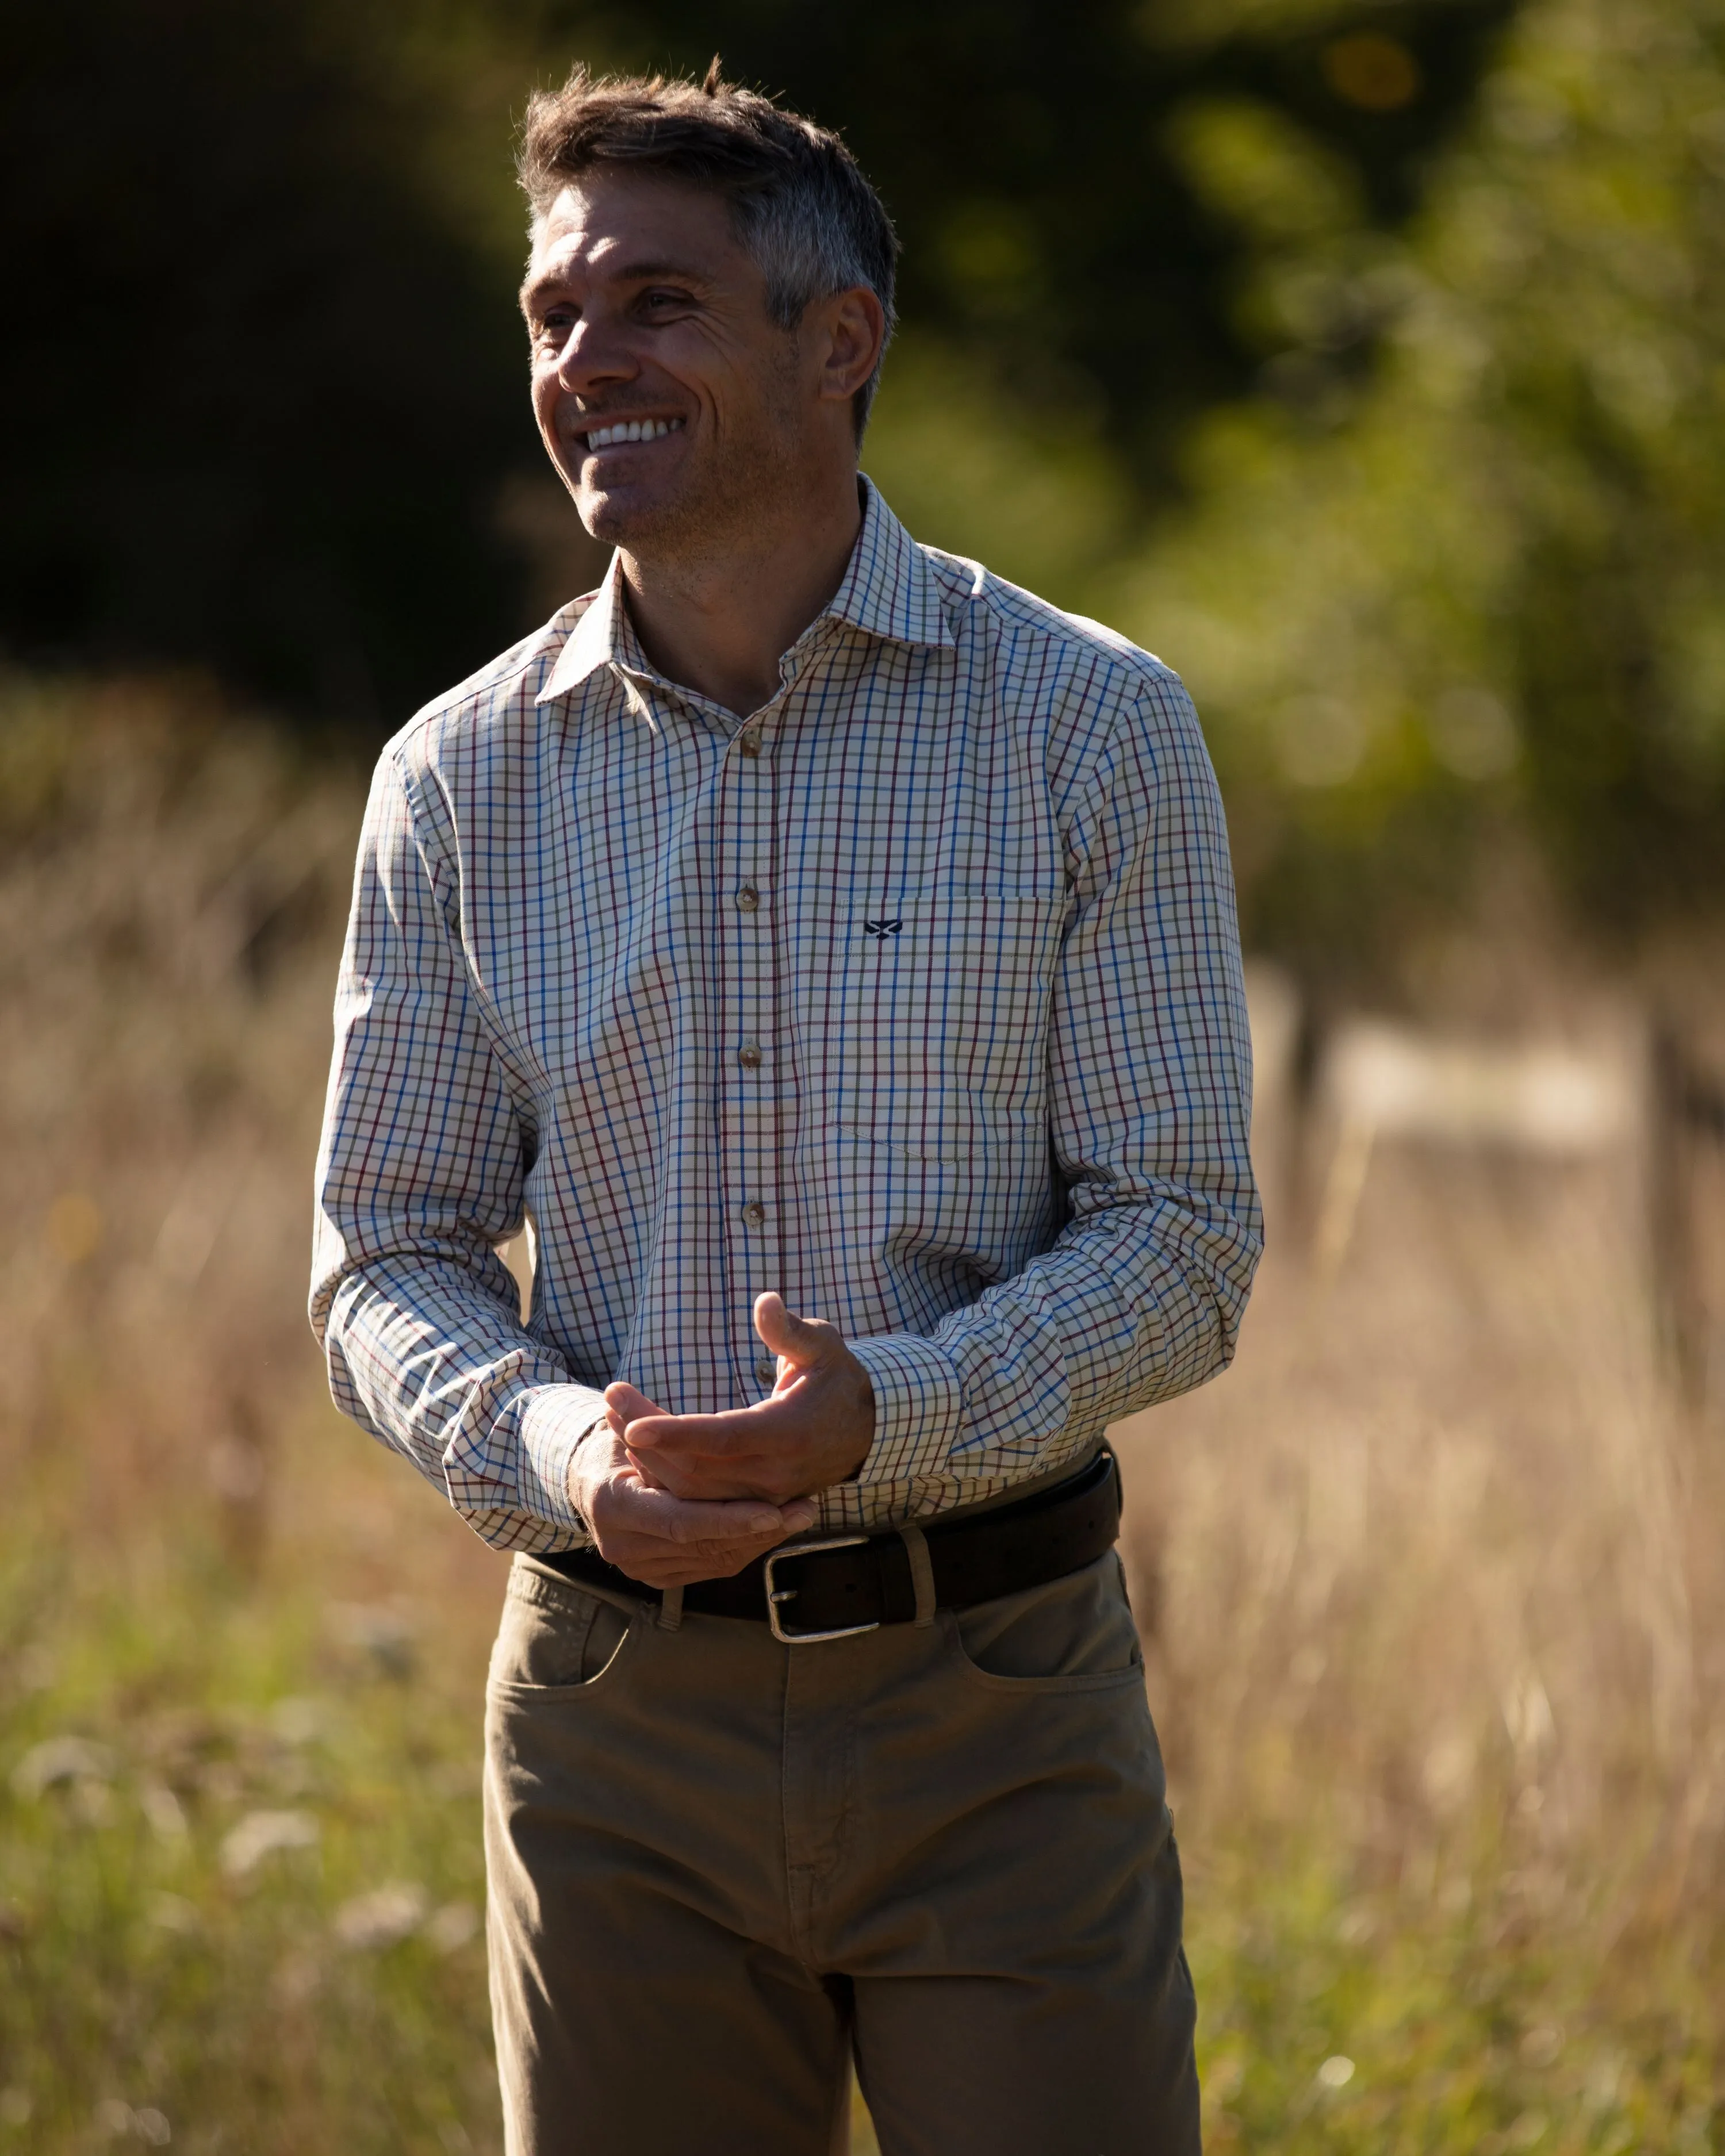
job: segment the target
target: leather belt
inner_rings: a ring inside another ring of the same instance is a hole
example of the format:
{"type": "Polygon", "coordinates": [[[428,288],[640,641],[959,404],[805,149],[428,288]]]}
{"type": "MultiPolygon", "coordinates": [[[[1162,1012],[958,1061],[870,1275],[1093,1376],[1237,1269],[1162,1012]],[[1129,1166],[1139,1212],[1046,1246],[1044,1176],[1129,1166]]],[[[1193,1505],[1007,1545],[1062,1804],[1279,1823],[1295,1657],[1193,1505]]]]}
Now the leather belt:
{"type": "MultiPolygon", "coordinates": [[[[903,1532],[892,1531],[797,1541],[781,1546],[732,1577],[691,1584],[682,1591],[685,1611],[769,1623],[776,1637],[793,1645],[849,1635],[916,1619],[918,1602],[911,1542],[903,1532]]],[[[1077,1475],[1018,1502],[944,1523],[937,1517],[922,1526],[937,1606],[960,1609],[1064,1577],[1101,1556],[1119,1537],[1120,1483],[1115,1456],[1106,1448],[1077,1475]]],[[[660,1599],[660,1591],[636,1581],[589,1549],[541,1555],[535,1560],[578,1582],[603,1586],[639,1598],[660,1599]]]]}

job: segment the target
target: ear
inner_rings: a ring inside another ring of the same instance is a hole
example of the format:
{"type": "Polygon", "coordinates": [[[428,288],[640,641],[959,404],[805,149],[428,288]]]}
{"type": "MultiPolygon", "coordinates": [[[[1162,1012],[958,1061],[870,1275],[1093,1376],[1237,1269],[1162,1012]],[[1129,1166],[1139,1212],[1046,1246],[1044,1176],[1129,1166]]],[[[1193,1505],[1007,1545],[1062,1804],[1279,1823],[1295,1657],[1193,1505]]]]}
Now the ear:
{"type": "Polygon", "coordinates": [[[823,399],[848,403],[872,373],[879,360],[886,337],[885,313],[878,296],[867,286],[857,286],[839,293],[819,303],[819,325],[825,340],[821,350],[819,393],[823,399]]]}

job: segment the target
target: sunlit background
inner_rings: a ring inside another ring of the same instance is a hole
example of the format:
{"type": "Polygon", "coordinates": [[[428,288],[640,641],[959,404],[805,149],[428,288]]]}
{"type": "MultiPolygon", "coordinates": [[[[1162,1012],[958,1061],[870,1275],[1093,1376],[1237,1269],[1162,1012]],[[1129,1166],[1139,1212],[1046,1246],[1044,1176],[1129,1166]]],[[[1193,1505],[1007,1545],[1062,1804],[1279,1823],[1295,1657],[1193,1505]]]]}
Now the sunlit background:
{"type": "Polygon", "coordinates": [[[569,63],[726,66],[845,129],[905,237],[904,315],[864,462],[912,530],[1126,631],[1178,668],[1196,695],[1227,796],[1250,966],[1271,1254],[1232,1373],[1121,1429],[1130,1562],[1187,1867],[1209,2145],[1248,2152],[1725,2150],[1725,90],[1722,0],[23,0],[0,22],[8,511],[0,522],[0,1188],[11,1227],[0,1281],[0,2156],[167,2146],[213,2156],[497,2156],[480,1915],[479,1701],[503,1568],[406,1468],[335,1418],[300,1310],[331,991],[366,768],[388,732],[596,577],[598,557],[540,464],[511,305],[523,247],[510,141],[527,87],[569,63]]]}

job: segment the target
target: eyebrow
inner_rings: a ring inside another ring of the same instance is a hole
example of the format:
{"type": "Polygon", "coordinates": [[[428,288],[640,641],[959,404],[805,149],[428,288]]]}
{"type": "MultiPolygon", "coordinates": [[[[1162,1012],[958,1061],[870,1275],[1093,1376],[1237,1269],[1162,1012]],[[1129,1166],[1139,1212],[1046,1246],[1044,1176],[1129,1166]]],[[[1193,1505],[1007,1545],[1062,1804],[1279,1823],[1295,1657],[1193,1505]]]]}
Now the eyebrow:
{"type": "MultiPolygon", "coordinates": [[[[674,280],[709,290],[713,280],[706,272],[670,259],[644,259],[612,268],[606,264],[603,272],[607,282],[643,283],[661,279],[674,280]]],[[[524,311],[530,311],[534,300],[542,294],[557,288],[564,280],[553,272],[523,282],[519,296],[524,311]]]]}

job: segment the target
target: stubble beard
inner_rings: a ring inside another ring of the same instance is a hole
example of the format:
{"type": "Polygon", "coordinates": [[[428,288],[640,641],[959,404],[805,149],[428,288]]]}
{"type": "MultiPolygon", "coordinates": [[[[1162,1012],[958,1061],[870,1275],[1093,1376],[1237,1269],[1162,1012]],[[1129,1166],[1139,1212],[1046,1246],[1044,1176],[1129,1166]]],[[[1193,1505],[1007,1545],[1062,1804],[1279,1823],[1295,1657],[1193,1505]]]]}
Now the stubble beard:
{"type": "Polygon", "coordinates": [[[665,495],[634,505],[572,488],[584,526],[593,538],[618,549],[651,573],[677,578],[708,572],[726,561],[758,550],[766,536],[793,518],[799,497],[795,358],[793,345],[752,423],[715,447],[665,495]]]}

